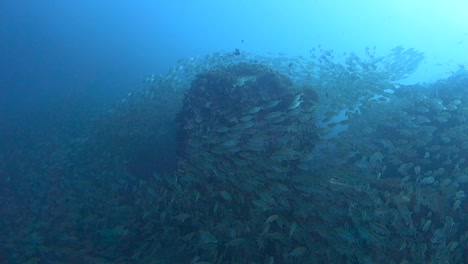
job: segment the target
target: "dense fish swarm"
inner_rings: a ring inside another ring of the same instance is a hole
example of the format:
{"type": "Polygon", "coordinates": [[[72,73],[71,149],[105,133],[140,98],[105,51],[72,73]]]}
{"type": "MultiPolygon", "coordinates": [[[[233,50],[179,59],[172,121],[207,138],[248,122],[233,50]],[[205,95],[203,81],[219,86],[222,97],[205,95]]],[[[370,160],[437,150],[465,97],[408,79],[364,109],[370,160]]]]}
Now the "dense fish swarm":
{"type": "Polygon", "coordinates": [[[0,224],[3,237],[0,258],[5,263],[125,263],[461,263],[467,260],[468,230],[466,194],[468,183],[468,122],[468,74],[461,70],[451,77],[431,84],[406,86],[397,83],[413,72],[424,58],[423,53],[397,46],[386,56],[378,57],[367,47],[365,60],[354,54],[336,58],[332,50],[312,50],[310,57],[289,57],[283,54],[262,56],[240,52],[211,54],[203,58],[182,59],[166,76],[149,76],[146,89],[134,92],[92,122],[87,122],[79,139],[60,132],[50,141],[13,153],[0,169],[3,174],[11,175],[2,190],[1,200],[7,201],[0,224]]]}

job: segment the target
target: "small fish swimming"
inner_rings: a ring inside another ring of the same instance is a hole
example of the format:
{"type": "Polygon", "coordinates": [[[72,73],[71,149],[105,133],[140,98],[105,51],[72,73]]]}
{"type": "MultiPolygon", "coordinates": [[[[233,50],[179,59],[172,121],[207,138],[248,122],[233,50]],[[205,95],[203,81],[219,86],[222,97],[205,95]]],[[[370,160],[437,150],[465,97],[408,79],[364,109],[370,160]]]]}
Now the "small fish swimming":
{"type": "Polygon", "coordinates": [[[258,106],[256,107],[251,108],[245,112],[248,114],[253,114],[258,112],[264,108],[259,106],[258,106]]]}
{"type": "Polygon", "coordinates": [[[300,101],[296,101],[291,104],[291,105],[287,108],[291,110],[295,109],[300,106],[300,105],[303,101],[301,99],[300,101]]]}

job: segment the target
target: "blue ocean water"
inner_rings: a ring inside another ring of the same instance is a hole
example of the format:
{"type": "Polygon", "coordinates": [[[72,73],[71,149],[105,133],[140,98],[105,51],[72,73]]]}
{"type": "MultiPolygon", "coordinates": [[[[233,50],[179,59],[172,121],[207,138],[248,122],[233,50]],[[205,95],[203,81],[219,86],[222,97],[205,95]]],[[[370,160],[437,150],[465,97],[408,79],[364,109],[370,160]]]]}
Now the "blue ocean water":
{"type": "Polygon", "coordinates": [[[467,114],[467,59],[468,23],[464,20],[465,1],[432,2],[422,1],[304,1],[181,1],[165,2],[83,1],[1,1],[0,10],[0,263],[465,263],[468,234],[466,194],[468,183],[466,123],[467,114]]]}

